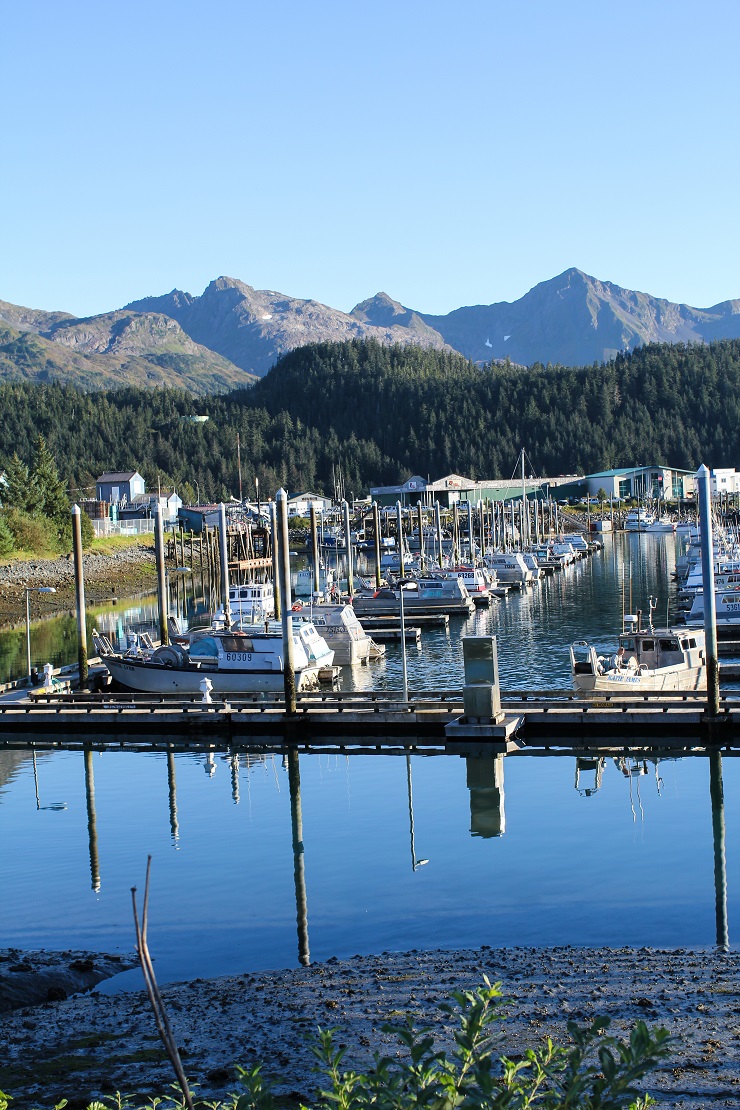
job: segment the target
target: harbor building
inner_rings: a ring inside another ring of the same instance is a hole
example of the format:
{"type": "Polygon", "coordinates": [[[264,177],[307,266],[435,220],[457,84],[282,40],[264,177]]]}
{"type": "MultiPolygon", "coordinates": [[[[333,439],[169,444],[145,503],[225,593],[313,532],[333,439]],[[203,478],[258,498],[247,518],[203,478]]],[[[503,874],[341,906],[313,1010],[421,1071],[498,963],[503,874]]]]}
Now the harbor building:
{"type": "MultiPolygon", "coordinates": [[[[456,502],[476,502],[488,500],[497,501],[521,498],[523,486],[522,478],[475,480],[453,473],[434,481],[415,474],[400,485],[376,487],[370,490],[370,497],[382,507],[394,506],[399,500],[404,508],[420,503],[431,506],[437,500],[443,508],[449,508],[456,502]]],[[[554,491],[561,486],[583,480],[571,475],[551,478],[527,477],[524,483],[527,497],[531,499],[558,495],[554,491]]]]}
{"type": "Polygon", "coordinates": [[[136,471],[131,472],[107,472],[98,477],[96,481],[96,500],[115,504],[130,503],[136,497],[145,493],[145,479],[136,471]]]}
{"type": "Polygon", "coordinates": [[[608,496],[617,499],[651,499],[673,501],[695,498],[696,493],[696,478],[695,471],[673,468],[660,464],[656,464],[649,466],[615,468],[586,475],[580,484],[582,492],[595,497],[599,490],[604,490],[608,496]]]}

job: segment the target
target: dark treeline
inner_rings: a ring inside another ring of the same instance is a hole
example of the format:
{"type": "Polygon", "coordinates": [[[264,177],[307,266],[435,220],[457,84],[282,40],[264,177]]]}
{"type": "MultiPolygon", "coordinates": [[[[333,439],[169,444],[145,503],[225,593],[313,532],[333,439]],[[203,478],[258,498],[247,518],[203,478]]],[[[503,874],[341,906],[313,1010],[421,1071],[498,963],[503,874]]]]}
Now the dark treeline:
{"type": "Polygon", "coordinates": [[[740,339],[700,346],[650,345],[606,364],[583,368],[475,366],[460,356],[412,347],[388,348],[371,341],[314,345],[288,353],[253,389],[197,400],[183,391],[131,389],[85,394],[61,385],[10,384],[0,388],[3,466],[14,452],[29,459],[38,433],[42,433],[72,488],[90,487],[101,470],[139,469],[152,489],[159,479],[191,497],[198,481],[201,499],[225,496],[238,491],[236,436],[241,436],[244,493],[252,495],[256,475],[265,494],[282,484],[292,492],[309,489],[331,493],[332,467],[341,464],[346,489],[359,493],[374,484],[393,483],[414,473],[436,477],[455,471],[478,479],[510,476],[522,445],[540,474],[581,473],[617,466],[660,462],[692,470],[702,461],[711,466],[734,465],[740,455],[740,339]],[[209,415],[207,424],[196,425],[181,419],[195,412],[209,415]]]}

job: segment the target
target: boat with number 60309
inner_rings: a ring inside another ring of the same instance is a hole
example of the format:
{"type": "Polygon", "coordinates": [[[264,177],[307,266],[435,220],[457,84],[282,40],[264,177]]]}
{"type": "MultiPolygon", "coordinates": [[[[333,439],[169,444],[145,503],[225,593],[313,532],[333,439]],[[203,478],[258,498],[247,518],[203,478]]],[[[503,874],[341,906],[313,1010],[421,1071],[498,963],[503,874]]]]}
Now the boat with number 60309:
{"type": "MultiPolygon", "coordinates": [[[[125,652],[115,652],[106,639],[95,632],[93,638],[102,662],[120,687],[134,692],[196,694],[200,692],[202,679],[209,678],[214,692],[232,694],[284,690],[284,651],[282,634],[263,632],[220,631],[209,629],[191,635],[189,644],[167,644],[152,649],[142,646],[137,637],[125,652]]],[[[294,633],[293,640],[296,691],[318,687],[320,665],[309,659],[299,634],[294,633]]]]}

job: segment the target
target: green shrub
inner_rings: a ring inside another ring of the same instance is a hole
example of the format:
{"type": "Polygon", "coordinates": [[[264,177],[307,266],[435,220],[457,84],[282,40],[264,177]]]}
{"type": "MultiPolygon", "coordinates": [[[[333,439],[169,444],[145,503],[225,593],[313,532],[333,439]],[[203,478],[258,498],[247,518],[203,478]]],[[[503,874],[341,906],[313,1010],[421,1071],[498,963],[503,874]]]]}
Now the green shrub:
{"type": "Polygon", "coordinates": [[[15,542],[13,534],[4,516],[0,514],[0,558],[5,558],[12,554],[15,547],[15,542]]]}
{"type": "Polygon", "coordinates": [[[47,518],[32,516],[20,509],[12,508],[5,513],[6,523],[12,535],[16,549],[40,554],[56,553],[58,545],[57,532],[54,523],[47,518]]]}

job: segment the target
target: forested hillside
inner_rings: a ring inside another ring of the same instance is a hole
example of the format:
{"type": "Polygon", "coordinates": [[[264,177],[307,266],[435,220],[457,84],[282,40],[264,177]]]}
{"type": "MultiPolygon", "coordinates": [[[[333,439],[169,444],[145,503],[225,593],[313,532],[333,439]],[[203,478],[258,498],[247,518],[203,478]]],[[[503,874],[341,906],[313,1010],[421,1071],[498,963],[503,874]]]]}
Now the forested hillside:
{"type": "Polygon", "coordinates": [[[282,483],[292,492],[307,489],[330,491],[332,466],[341,463],[347,491],[364,492],[370,485],[395,482],[415,472],[438,477],[453,471],[478,478],[510,477],[522,445],[540,474],[586,472],[613,466],[660,462],[680,467],[735,465],[740,459],[740,339],[702,346],[651,345],[609,363],[585,368],[535,367],[525,371],[504,366],[477,367],[460,356],[413,347],[384,347],[374,341],[314,345],[288,353],[256,387],[228,395],[197,399],[182,391],[125,389],[104,393],[81,393],[70,387],[17,383],[0,387],[0,425],[3,430],[0,466],[15,452],[29,461],[38,431],[44,435],[62,473],[76,490],[91,486],[101,470],[138,468],[151,486],[174,483],[187,498],[199,487],[201,499],[220,497],[238,491],[236,437],[241,436],[243,487],[251,493],[255,475],[266,494],[282,483]],[[196,425],[181,419],[195,412],[210,415],[207,424],[196,425]]]}

